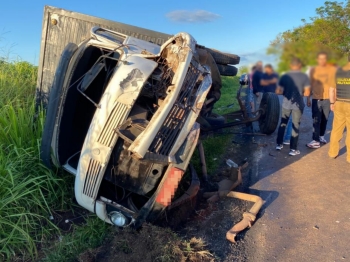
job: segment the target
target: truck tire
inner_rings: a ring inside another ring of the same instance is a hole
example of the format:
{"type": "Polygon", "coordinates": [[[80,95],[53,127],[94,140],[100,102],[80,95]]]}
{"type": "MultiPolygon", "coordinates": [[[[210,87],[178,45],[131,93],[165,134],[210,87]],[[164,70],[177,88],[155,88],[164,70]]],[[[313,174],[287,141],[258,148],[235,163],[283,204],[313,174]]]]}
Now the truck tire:
{"type": "Polygon", "coordinates": [[[55,77],[53,83],[49,96],[47,112],[43,132],[41,147],[41,158],[46,167],[51,168],[52,165],[51,160],[51,143],[53,135],[53,132],[56,121],[57,113],[58,113],[59,101],[61,100],[63,84],[68,66],[71,59],[78,47],[77,45],[69,42],[63,51],[55,73],[55,77]]]}
{"type": "Polygon", "coordinates": [[[276,129],[279,121],[280,113],[280,105],[278,97],[275,93],[264,93],[261,101],[260,108],[264,110],[264,111],[259,120],[259,125],[260,131],[261,133],[269,135],[273,133],[276,129]]]}
{"type": "Polygon", "coordinates": [[[207,48],[208,51],[210,52],[217,64],[226,65],[228,64],[235,65],[239,64],[240,60],[240,58],[239,56],[234,54],[224,53],[214,49],[207,48]]]}
{"type": "Polygon", "coordinates": [[[234,66],[226,65],[217,64],[218,69],[220,73],[220,75],[225,76],[236,76],[237,74],[238,69],[234,66]]]}

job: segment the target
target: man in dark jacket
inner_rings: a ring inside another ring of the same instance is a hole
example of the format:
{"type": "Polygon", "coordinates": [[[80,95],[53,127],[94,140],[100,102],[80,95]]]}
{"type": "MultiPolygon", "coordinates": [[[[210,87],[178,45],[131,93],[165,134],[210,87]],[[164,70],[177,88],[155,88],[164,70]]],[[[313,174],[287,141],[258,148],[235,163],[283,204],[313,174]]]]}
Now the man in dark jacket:
{"type": "Polygon", "coordinates": [[[293,156],[301,154],[297,148],[298,144],[299,130],[301,117],[305,106],[303,96],[310,96],[310,84],[308,76],[300,71],[302,66],[301,62],[298,58],[294,58],[291,62],[290,67],[290,71],[282,76],[279,81],[279,85],[276,91],[277,94],[283,94],[283,98],[281,120],[280,126],[278,130],[277,143],[276,150],[281,150],[283,147],[283,140],[285,132],[286,127],[289,120],[290,116],[292,116],[292,136],[290,142],[290,150],[289,155],[293,156]]]}
{"type": "Polygon", "coordinates": [[[257,110],[259,108],[263,93],[263,88],[261,85],[261,81],[263,73],[263,65],[261,61],[257,62],[255,70],[255,71],[252,78],[253,92],[255,96],[255,109],[257,110]]]}
{"type": "Polygon", "coordinates": [[[268,64],[264,66],[264,72],[261,79],[260,84],[262,86],[263,92],[270,92],[275,93],[277,86],[278,78],[278,74],[274,72],[272,65],[268,64]]]}

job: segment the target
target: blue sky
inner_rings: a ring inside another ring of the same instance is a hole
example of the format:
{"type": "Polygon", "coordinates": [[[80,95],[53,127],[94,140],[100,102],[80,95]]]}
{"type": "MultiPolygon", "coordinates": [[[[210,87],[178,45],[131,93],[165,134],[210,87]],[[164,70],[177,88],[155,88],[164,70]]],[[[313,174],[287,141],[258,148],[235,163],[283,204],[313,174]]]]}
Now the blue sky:
{"type": "Polygon", "coordinates": [[[272,61],[265,55],[265,51],[270,42],[279,33],[297,26],[301,24],[301,19],[315,16],[315,9],[323,5],[325,0],[273,0],[261,1],[257,0],[243,1],[234,0],[220,1],[212,1],[206,0],[198,1],[184,0],[170,1],[161,1],[151,0],[147,1],[135,0],[131,1],[123,0],[76,1],[72,0],[10,0],[1,2],[0,17],[0,56],[10,55],[12,59],[18,57],[37,65],[40,49],[42,19],[44,6],[49,5],[133,25],[171,34],[183,31],[191,33],[201,45],[240,55],[242,59],[242,64],[247,64],[259,59],[272,61]]]}

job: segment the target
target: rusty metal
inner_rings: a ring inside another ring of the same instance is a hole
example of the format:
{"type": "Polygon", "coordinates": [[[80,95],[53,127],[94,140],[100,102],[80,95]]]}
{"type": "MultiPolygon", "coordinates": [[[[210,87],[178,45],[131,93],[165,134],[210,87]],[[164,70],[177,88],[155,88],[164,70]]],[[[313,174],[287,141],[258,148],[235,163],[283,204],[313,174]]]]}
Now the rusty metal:
{"type": "Polygon", "coordinates": [[[58,22],[57,19],[51,19],[51,24],[53,25],[57,25],[58,22]]]}
{"type": "Polygon", "coordinates": [[[185,203],[190,201],[195,197],[196,197],[200,188],[200,181],[196,172],[192,164],[189,164],[192,178],[191,180],[191,184],[190,186],[183,195],[172,203],[167,209],[168,210],[170,210],[185,203]]]}
{"type": "Polygon", "coordinates": [[[232,192],[228,192],[226,196],[229,197],[243,200],[247,201],[254,202],[254,204],[251,209],[247,212],[243,212],[243,219],[238,223],[233,226],[226,234],[226,239],[233,243],[235,243],[235,236],[240,232],[247,228],[252,226],[252,222],[254,222],[256,218],[256,216],[259,211],[264,203],[264,202],[261,197],[255,195],[237,192],[231,191],[232,192]]]}
{"type": "Polygon", "coordinates": [[[207,199],[207,202],[214,202],[218,201],[220,197],[225,197],[229,191],[234,189],[236,187],[242,183],[242,174],[241,169],[245,167],[246,167],[246,163],[244,166],[241,166],[237,168],[227,168],[227,172],[229,173],[229,177],[225,179],[224,179],[218,183],[218,191],[212,192],[207,192],[203,194],[203,197],[207,199]]]}
{"type": "Polygon", "coordinates": [[[249,211],[243,213],[243,219],[238,223],[233,226],[226,234],[226,239],[235,244],[235,236],[240,232],[247,228],[252,226],[252,222],[254,222],[257,214],[261,208],[264,202],[259,196],[243,193],[231,191],[240,184],[242,183],[242,178],[241,169],[246,168],[249,162],[246,162],[236,169],[234,168],[228,168],[229,176],[228,178],[224,179],[218,183],[219,189],[215,192],[207,192],[203,194],[203,197],[207,199],[208,202],[216,202],[221,198],[228,197],[235,198],[247,201],[250,201],[255,203],[249,211]],[[237,170],[237,177],[235,174],[235,170],[237,170]]]}
{"type": "Polygon", "coordinates": [[[197,146],[200,158],[201,168],[202,166],[202,173],[203,179],[206,183],[208,180],[208,179],[206,163],[204,149],[202,142],[202,141],[199,140],[197,146]]]}
{"type": "Polygon", "coordinates": [[[217,130],[225,128],[227,128],[244,124],[248,124],[259,120],[259,119],[262,114],[262,110],[259,110],[256,116],[252,118],[249,118],[232,122],[224,123],[223,125],[213,126],[209,128],[202,128],[203,131],[206,132],[217,130]]]}
{"type": "Polygon", "coordinates": [[[202,131],[206,132],[218,130],[225,128],[228,128],[240,125],[249,124],[253,122],[258,121],[260,118],[264,113],[264,109],[260,108],[260,109],[254,112],[252,112],[253,117],[249,117],[248,114],[247,109],[244,102],[242,101],[241,94],[242,90],[242,86],[241,84],[239,89],[238,89],[236,98],[238,101],[240,108],[240,110],[236,111],[223,115],[226,119],[232,118],[236,118],[235,121],[228,122],[221,125],[212,126],[208,128],[202,127],[202,131]]]}

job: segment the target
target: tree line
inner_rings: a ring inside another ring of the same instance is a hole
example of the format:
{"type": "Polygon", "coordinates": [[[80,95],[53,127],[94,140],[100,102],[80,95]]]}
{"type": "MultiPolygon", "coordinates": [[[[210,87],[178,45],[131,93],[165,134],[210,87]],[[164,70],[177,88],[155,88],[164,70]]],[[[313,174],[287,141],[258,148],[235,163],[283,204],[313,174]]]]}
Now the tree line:
{"type": "Polygon", "coordinates": [[[268,54],[273,54],[279,56],[279,61],[277,70],[281,72],[288,70],[291,58],[296,57],[300,58],[304,65],[314,65],[317,52],[324,51],[329,54],[330,62],[337,64],[344,64],[346,58],[350,53],[350,0],[345,2],[326,1],[323,6],[316,9],[316,16],[302,20],[302,25],[293,29],[280,33],[271,43],[268,49],[268,54]]]}

